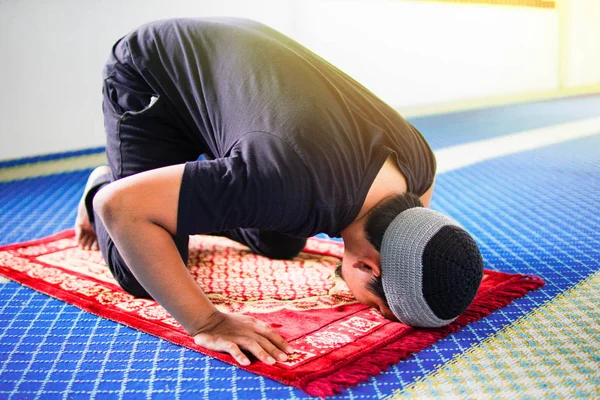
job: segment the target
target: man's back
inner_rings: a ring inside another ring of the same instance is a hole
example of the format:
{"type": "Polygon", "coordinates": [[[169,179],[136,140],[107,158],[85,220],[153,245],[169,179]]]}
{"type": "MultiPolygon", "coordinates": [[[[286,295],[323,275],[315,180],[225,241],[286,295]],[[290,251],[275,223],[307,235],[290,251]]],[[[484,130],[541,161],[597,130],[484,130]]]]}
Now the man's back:
{"type": "MultiPolygon", "coordinates": [[[[124,38],[133,65],[157,95],[166,97],[172,106],[174,120],[193,139],[202,138],[214,158],[239,156],[252,165],[262,163],[255,178],[269,180],[274,184],[273,176],[284,174],[281,180],[307,193],[298,196],[305,204],[296,210],[301,213],[311,213],[296,220],[308,221],[305,225],[287,233],[302,235],[324,231],[334,235],[356,216],[374,178],[388,156],[395,152],[400,171],[405,175],[409,190],[421,196],[431,185],[436,165],[429,148],[419,133],[392,109],[358,83],[318,56],[275,30],[253,21],[236,19],[179,19],[161,21],[145,25],[124,38]],[[283,152],[269,166],[268,150],[248,151],[256,137],[261,139],[261,146],[279,147],[283,152]],[[294,159],[293,175],[279,164],[288,157],[284,152],[289,152],[290,164],[294,159]]],[[[269,183],[265,181],[264,190],[269,190],[269,183]]]]}

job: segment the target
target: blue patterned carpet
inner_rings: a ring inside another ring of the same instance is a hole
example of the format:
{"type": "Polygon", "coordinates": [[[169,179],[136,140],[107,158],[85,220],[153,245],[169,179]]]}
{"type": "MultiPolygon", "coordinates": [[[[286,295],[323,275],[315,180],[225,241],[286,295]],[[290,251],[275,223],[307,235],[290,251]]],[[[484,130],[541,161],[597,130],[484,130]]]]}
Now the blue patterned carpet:
{"type": "MultiPolygon", "coordinates": [[[[438,176],[433,208],[453,216],[477,238],[488,269],[540,275],[546,282],[546,286],[452,335],[374,378],[336,397],[342,399],[371,399],[385,397],[425,376],[439,366],[500,330],[600,269],[600,134],[491,160],[438,176]]],[[[83,312],[74,307],[9,281],[0,285],[0,398],[16,399],[31,398],[112,398],[307,399],[303,392],[120,325],[83,312]]],[[[420,118],[411,120],[437,148],[600,115],[600,96],[584,96],[573,98],[420,118]]],[[[0,245],[46,236],[70,227],[75,217],[75,208],[90,170],[85,170],[35,178],[0,183],[0,245]]],[[[476,382],[484,389],[486,381],[476,382]]]]}

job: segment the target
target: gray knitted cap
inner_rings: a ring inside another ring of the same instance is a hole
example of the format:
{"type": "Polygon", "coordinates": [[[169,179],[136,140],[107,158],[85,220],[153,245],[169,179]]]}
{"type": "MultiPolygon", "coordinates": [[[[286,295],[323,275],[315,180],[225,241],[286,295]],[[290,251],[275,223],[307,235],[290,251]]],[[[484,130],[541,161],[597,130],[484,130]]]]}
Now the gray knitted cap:
{"type": "Polygon", "coordinates": [[[479,250],[472,237],[452,219],[431,209],[416,207],[404,211],[395,218],[385,231],[381,247],[382,284],[390,308],[396,317],[405,324],[417,327],[440,327],[451,323],[465,310],[475,297],[483,276],[483,262],[479,250]]]}

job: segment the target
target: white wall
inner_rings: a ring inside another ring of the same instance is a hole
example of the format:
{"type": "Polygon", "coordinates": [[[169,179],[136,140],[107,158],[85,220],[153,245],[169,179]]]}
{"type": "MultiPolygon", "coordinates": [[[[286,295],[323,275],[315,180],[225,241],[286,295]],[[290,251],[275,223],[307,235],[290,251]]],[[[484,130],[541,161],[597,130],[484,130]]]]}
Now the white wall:
{"type": "Polygon", "coordinates": [[[566,73],[564,79],[563,86],[572,87],[600,84],[600,0],[564,0],[566,22],[565,31],[567,45],[565,51],[566,73]]]}
{"type": "Polygon", "coordinates": [[[276,0],[249,1],[239,0],[200,1],[196,0],[96,0],[92,1],[70,0],[57,1],[16,0],[0,2],[0,131],[0,159],[11,159],[24,156],[58,152],[105,145],[101,107],[102,69],[114,42],[119,38],[140,24],[156,19],[180,16],[207,16],[224,15],[248,17],[262,21],[289,34],[290,17],[288,1],[276,0]]]}
{"type": "MultiPolygon", "coordinates": [[[[403,107],[520,93],[558,89],[559,84],[558,67],[558,19],[556,10],[390,0],[168,0],[101,0],[93,1],[67,0],[14,0],[0,2],[0,160],[104,145],[100,92],[102,68],[114,41],[135,27],[150,20],[178,16],[205,16],[226,15],[252,18],[268,24],[299,41],[350,74],[393,106],[403,107]]],[[[569,61],[581,67],[573,67],[572,85],[590,81],[589,77],[599,72],[598,45],[588,38],[586,47],[573,52],[569,61]],[[597,51],[591,63],[581,64],[580,57],[589,57],[590,49],[597,51]]],[[[569,40],[583,40],[589,33],[582,27],[574,28],[569,40]]],[[[594,24],[584,11],[583,16],[572,13],[573,18],[584,18],[587,25],[594,24]]],[[[598,0],[564,0],[591,4],[598,0]]]]}
{"type": "Polygon", "coordinates": [[[451,3],[374,0],[368,1],[329,1],[305,0],[298,9],[299,20],[310,21],[310,24],[294,25],[294,32],[301,42],[350,74],[392,105],[399,107],[446,102],[457,100],[555,89],[557,84],[558,74],[557,42],[558,38],[558,19],[555,11],[520,7],[505,7],[451,3]]]}

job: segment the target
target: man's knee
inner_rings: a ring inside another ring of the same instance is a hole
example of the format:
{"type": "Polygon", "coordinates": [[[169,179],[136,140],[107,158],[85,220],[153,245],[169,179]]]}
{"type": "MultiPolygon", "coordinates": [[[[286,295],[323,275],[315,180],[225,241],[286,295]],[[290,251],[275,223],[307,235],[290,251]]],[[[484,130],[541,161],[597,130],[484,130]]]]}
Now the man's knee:
{"type": "Polygon", "coordinates": [[[131,272],[113,242],[109,237],[105,246],[101,246],[102,253],[108,267],[115,280],[124,291],[138,298],[152,298],[137,280],[131,272]]]}
{"type": "Polygon", "coordinates": [[[283,259],[285,260],[294,258],[304,249],[307,240],[303,238],[297,238],[285,235],[275,232],[263,231],[260,235],[260,241],[259,252],[260,254],[273,259],[283,259]]]}
{"type": "Polygon", "coordinates": [[[151,295],[145,290],[137,280],[134,279],[130,281],[117,281],[123,290],[137,298],[143,298],[152,299],[151,295]]]}

